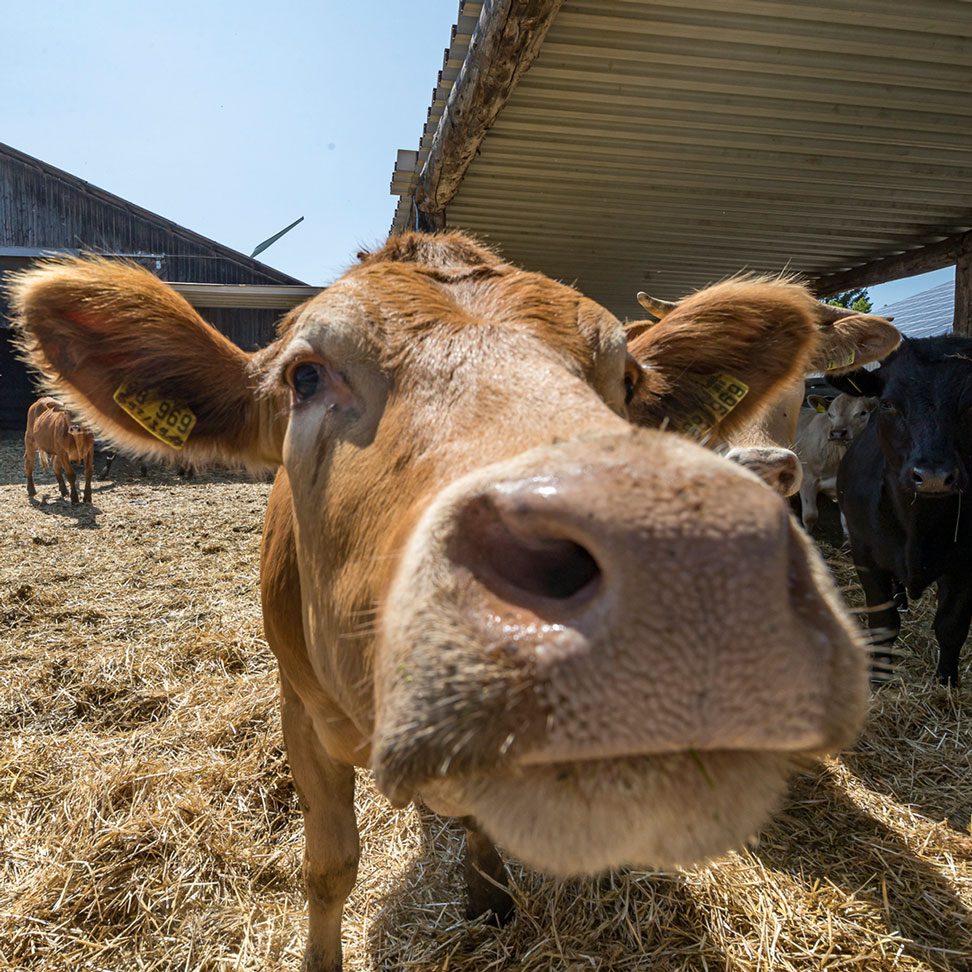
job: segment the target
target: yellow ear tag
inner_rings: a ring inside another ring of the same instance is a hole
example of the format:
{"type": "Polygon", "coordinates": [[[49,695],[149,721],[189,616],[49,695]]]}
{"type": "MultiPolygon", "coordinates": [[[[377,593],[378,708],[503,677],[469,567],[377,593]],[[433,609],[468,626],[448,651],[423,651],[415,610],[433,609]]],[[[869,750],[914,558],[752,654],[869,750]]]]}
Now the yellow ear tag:
{"type": "Polygon", "coordinates": [[[749,386],[729,374],[717,373],[698,380],[698,396],[700,400],[697,408],[674,423],[679,430],[701,441],[705,441],[715,426],[724,419],[743,399],[749,393],[749,386]]]}
{"type": "Polygon", "coordinates": [[[843,359],[828,360],[825,371],[831,371],[840,368],[848,367],[854,363],[856,359],[856,351],[851,348],[843,359]]]}
{"type": "Polygon", "coordinates": [[[815,407],[817,413],[826,413],[827,410],[822,404],[818,403],[815,407]]]}
{"type": "Polygon", "coordinates": [[[174,449],[181,450],[188,439],[197,421],[195,414],[185,405],[159,397],[151,390],[134,388],[124,381],[114,392],[113,399],[131,418],[153,436],[174,449]]]}

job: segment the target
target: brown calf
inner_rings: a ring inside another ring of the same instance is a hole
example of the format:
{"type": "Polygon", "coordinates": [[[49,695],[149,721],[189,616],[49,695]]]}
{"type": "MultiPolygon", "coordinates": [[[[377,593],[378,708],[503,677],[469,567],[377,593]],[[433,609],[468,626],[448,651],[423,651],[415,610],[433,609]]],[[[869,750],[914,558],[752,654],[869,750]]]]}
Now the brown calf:
{"type": "Polygon", "coordinates": [[[850,743],[863,719],[866,695],[865,653],[818,556],[777,497],[750,475],[682,437],[630,426],[625,400],[683,421],[679,346],[699,347],[710,331],[683,313],[681,335],[643,371],[627,357],[624,330],[613,316],[569,287],[515,268],[460,234],[394,238],[284,320],[276,345],[248,356],[203,322],[186,302],[144,270],[101,261],[58,261],[21,275],[12,292],[23,349],[47,380],[108,437],[132,452],[159,457],[175,442],[193,462],[214,458],[279,469],[267,511],[260,566],[266,636],[280,663],[284,734],[304,814],[310,923],[305,969],[339,969],[341,913],[359,861],[352,766],[371,766],[380,789],[399,806],[416,797],[468,824],[470,911],[508,912],[504,870],[491,840],[555,875],[589,873],[624,864],[670,864],[703,859],[737,845],[768,817],[797,761],[850,743]]]}
{"type": "Polygon", "coordinates": [[[69,492],[64,480],[65,473],[70,486],[71,504],[77,504],[79,499],[73,462],[84,462],[85,478],[83,502],[91,503],[91,481],[93,461],[94,435],[76,422],[56,399],[44,396],[29,407],[27,418],[24,461],[28,497],[36,496],[33,474],[37,453],[40,452],[43,459],[51,461],[61,494],[66,497],[69,492]]]}

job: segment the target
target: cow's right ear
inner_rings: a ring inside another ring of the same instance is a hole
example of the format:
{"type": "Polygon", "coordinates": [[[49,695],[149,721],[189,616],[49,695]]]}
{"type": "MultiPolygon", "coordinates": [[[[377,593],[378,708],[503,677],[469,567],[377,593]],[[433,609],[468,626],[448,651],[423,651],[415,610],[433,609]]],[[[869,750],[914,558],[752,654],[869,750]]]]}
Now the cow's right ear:
{"type": "Polygon", "coordinates": [[[667,425],[702,439],[724,437],[754,421],[794,381],[803,378],[818,340],[817,302],[804,287],[784,279],[732,279],[702,290],[682,300],[655,325],[628,338],[629,353],[642,365],[643,375],[635,389],[628,413],[632,423],[655,427],[667,425]]]}
{"type": "Polygon", "coordinates": [[[112,443],[134,454],[167,460],[179,455],[198,463],[213,459],[256,467],[271,467],[280,463],[286,411],[280,402],[262,395],[255,360],[206,323],[182,297],[141,267],[100,259],[69,258],[45,263],[15,276],[10,291],[18,344],[25,359],[41,375],[43,384],[112,443]]]}
{"type": "Polygon", "coordinates": [[[880,369],[869,371],[862,369],[847,374],[828,376],[827,382],[841,392],[855,397],[878,398],[882,393],[884,385],[884,380],[880,369]]]}

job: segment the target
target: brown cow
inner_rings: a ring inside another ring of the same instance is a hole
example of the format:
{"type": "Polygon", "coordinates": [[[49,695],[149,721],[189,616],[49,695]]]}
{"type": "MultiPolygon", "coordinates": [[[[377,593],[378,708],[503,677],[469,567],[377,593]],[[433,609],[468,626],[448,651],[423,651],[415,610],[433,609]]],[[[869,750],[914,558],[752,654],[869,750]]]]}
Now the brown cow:
{"type": "MultiPolygon", "coordinates": [[[[630,426],[625,399],[671,398],[669,415],[679,420],[678,355],[643,372],[626,355],[625,334],[617,319],[567,286],[514,268],[461,234],[397,236],[283,321],[276,344],[249,356],[203,322],[189,304],[143,269],[97,260],[64,260],[25,272],[12,288],[23,350],[46,379],[109,438],[133,453],[159,457],[173,440],[193,462],[216,458],[279,469],[268,506],[262,551],[261,587],[266,634],[281,670],[284,733],[304,816],[310,920],[305,969],[339,969],[341,908],[357,874],[358,838],[353,803],[354,765],[372,767],[379,787],[398,806],[418,796],[439,812],[463,817],[469,829],[467,869],[471,914],[509,911],[504,869],[491,840],[553,874],[582,874],[629,863],[664,865],[703,859],[737,845],[767,818],[799,760],[849,744],[862,722],[866,701],[866,653],[815,550],[776,496],[750,475],[682,437],[630,426]]],[[[681,323],[695,347],[706,334],[684,310],[681,323]]],[[[713,341],[731,358],[731,328],[713,341]]]]}
{"type": "Polygon", "coordinates": [[[93,463],[94,435],[76,422],[56,399],[44,396],[30,406],[27,417],[24,463],[29,497],[36,496],[33,474],[37,453],[41,452],[42,461],[50,460],[62,496],[68,496],[68,490],[64,480],[65,473],[70,484],[70,496],[72,504],[78,504],[79,497],[73,463],[83,461],[85,472],[83,502],[91,503],[91,480],[93,463]]]}

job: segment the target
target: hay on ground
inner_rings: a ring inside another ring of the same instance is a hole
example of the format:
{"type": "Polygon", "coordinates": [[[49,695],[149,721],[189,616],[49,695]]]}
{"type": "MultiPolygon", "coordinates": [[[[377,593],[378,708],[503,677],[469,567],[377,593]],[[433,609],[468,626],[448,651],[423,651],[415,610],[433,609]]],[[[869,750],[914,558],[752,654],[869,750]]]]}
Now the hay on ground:
{"type": "MultiPolygon", "coordinates": [[[[93,507],[71,508],[41,476],[37,503],[26,500],[19,442],[0,440],[0,866],[0,967],[15,970],[278,970],[299,968],[304,931],[300,821],[279,732],[274,663],[262,638],[257,589],[257,549],[268,484],[214,475],[186,483],[156,469],[145,482],[119,461],[117,479],[95,485],[93,507]]],[[[667,875],[626,870],[597,880],[554,882],[513,864],[510,869],[520,907],[511,925],[501,930],[464,920],[459,862],[463,837],[458,826],[415,808],[394,812],[360,773],[358,800],[362,845],[360,876],[345,917],[346,967],[353,970],[744,970],[972,970],[972,700],[968,689],[950,692],[933,685],[932,603],[926,598],[906,618],[900,681],[880,690],[863,741],[841,759],[810,766],[794,783],[786,806],[755,847],[706,866],[667,875]]],[[[827,551],[842,583],[855,588],[845,556],[827,551]]]]}

